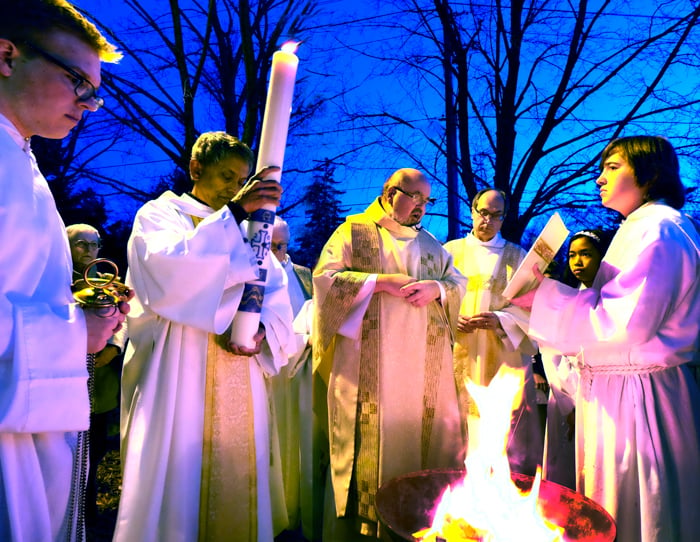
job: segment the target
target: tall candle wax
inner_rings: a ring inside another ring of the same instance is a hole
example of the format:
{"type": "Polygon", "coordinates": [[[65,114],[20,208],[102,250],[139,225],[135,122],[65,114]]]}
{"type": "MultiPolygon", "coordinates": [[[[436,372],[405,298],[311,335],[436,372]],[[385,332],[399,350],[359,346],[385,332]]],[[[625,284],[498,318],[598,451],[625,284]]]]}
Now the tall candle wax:
{"type": "MultiPolygon", "coordinates": [[[[285,44],[282,49],[273,54],[270,79],[256,167],[256,172],[268,166],[276,166],[281,169],[265,174],[265,179],[281,180],[296,74],[299,60],[295,54],[296,44],[285,44]]],[[[276,209],[274,205],[268,204],[252,214],[249,220],[248,239],[256,257],[259,270],[259,280],[246,284],[240,306],[232,324],[231,341],[236,344],[250,348],[255,346],[253,338],[258,330],[267,274],[268,258],[276,209]]]]}

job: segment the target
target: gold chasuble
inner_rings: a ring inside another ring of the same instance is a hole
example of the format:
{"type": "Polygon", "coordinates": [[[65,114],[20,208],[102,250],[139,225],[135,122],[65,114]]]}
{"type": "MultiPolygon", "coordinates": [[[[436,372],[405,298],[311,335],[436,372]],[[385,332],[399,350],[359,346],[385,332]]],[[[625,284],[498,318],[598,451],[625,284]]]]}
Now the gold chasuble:
{"type": "Polygon", "coordinates": [[[257,487],[253,405],[250,387],[250,361],[248,357],[235,355],[223,349],[217,344],[215,335],[210,333],[207,358],[204,431],[200,507],[199,542],[216,540],[257,541],[257,487]]]}
{"type": "Polygon", "coordinates": [[[329,432],[331,471],[335,509],[325,511],[339,517],[354,518],[355,532],[378,537],[378,520],[374,504],[378,487],[387,480],[401,474],[426,468],[460,466],[465,444],[460,426],[451,353],[453,332],[451,323],[455,322],[465,280],[454,270],[449,256],[428,232],[399,225],[385,214],[376,201],[364,214],[349,217],[327,243],[314,274],[314,289],[317,299],[314,327],[314,366],[328,385],[329,432]],[[444,306],[438,299],[421,308],[414,307],[401,298],[382,293],[369,295],[357,334],[350,333],[343,327],[352,315],[367,279],[378,273],[403,273],[420,280],[438,280],[445,292],[444,306]]]}

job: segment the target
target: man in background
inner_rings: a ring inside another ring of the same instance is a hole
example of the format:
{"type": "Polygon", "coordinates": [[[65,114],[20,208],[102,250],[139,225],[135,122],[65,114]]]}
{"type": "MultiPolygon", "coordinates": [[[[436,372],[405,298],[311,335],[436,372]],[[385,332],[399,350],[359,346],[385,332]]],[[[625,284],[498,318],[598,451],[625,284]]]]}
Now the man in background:
{"type": "Polygon", "coordinates": [[[101,79],[101,61],[116,61],[122,56],[73,6],[62,0],[0,0],[0,119],[0,330],[0,473],[0,540],[63,541],[84,539],[83,494],[85,489],[81,479],[87,469],[87,446],[80,433],[88,429],[90,409],[87,384],[87,354],[100,352],[123,321],[129,305],[124,302],[108,314],[76,306],[71,291],[72,262],[65,229],[46,181],[38,169],[29,142],[33,135],[56,139],[64,138],[78,123],[85,112],[95,112],[104,102],[97,92],[101,79]]]}
{"type": "MultiPolygon", "coordinates": [[[[457,323],[457,332],[454,350],[456,380],[462,383],[467,376],[477,385],[487,386],[503,364],[522,371],[524,383],[521,405],[513,412],[512,433],[507,447],[511,470],[527,474],[534,474],[543,454],[543,437],[537,409],[531,358],[537,351],[523,330],[528,314],[520,308],[512,306],[501,294],[526,253],[522,248],[503,239],[500,232],[508,210],[505,193],[489,187],[478,192],[472,202],[471,216],[473,221],[473,231],[464,238],[445,243],[445,249],[453,256],[455,266],[468,280],[466,293],[462,301],[457,323]]],[[[468,439],[470,448],[478,445],[478,426],[479,414],[475,403],[470,398],[464,386],[458,386],[462,415],[468,422],[468,439]]]]}
{"type": "Polygon", "coordinates": [[[462,466],[465,447],[457,403],[452,357],[453,328],[466,281],[452,265],[452,258],[420,224],[428,205],[435,201],[430,197],[431,187],[423,173],[413,168],[398,169],[385,183],[381,195],[361,214],[348,217],[326,243],[314,273],[315,314],[313,335],[314,365],[328,386],[328,418],[331,482],[326,492],[323,540],[343,541],[382,537],[374,504],[378,486],[396,476],[428,468],[462,466]]]}
{"type": "MultiPolygon", "coordinates": [[[[287,529],[296,529],[301,523],[305,534],[310,541],[313,537],[312,502],[313,487],[312,446],[313,415],[311,405],[312,390],[311,381],[311,362],[304,335],[300,335],[299,352],[290,358],[290,363],[269,379],[275,410],[275,416],[281,459],[281,470],[286,512],[287,529]]],[[[294,317],[298,315],[304,305],[312,296],[312,274],[309,268],[293,263],[287,251],[291,238],[289,226],[283,218],[276,216],[271,240],[271,250],[284,269],[288,278],[288,291],[294,317]]]]}
{"type": "MultiPolygon", "coordinates": [[[[98,466],[108,449],[110,435],[118,433],[119,422],[118,417],[121,371],[121,354],[123,353],[127,335],[126,324],[109,339],[105,348],[96,354],[94,359],[93,390],[91,399],[89,467],[86,492],[86,518],[89,528],[97,518],[97,491],[96,478],[98,466]]],[[[65,227],[70,246],[73,265],[73,284],[79,288],[85,288],[84,274],[89,265],[98,258],[102,243],[98,230],[87,224],[75,224],[65,227]]],[[[96,265],[88,268],[89,279],[112,277],[99,272],[96,265]]]]}

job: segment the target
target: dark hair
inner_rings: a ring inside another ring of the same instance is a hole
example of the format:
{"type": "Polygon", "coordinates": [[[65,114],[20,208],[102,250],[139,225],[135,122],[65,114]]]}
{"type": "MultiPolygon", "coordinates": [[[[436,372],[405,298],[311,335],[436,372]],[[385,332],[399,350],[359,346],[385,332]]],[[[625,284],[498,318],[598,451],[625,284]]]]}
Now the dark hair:
{"type": "Polygon", "coordinates": [[[681,208],[685,202],[685,191],[679,175],[679,163],[675,150],[668,140],[659,136],[633,136],[615,139],[606,146],[601,156],[600,167],[602,172],[606,160],[615,153],[620,153],[629,164],[634,173],[637,186],[645,190],[645,201],[663,200],[669,205],[677,209],[681,208]]]}
{"type": "Polygon", "coordinates": [[[613,237],[613,232],[597,229],[585,229],[579,231],[572,235],[567,246],[566,263],[562,277],[562,281],[567,284],[573,286],[577,286],[580,282],[572,273],[568,261],[568,253],[574,241],[578,239],[585,238],[594,246],[599,253],[602,261],[613,237]]]}
{"type": "Polygon", "coordinates": [[[249,169],[252,170],[254,166],[254,155],[248,146],[241,140],[223,131],[216,131],[202,133],[195,142],[192,148],[191,159],[195,160],[205,167],[215,164],[230,156],[234,156],[244,160],[248,163],[249,169]]]}
{"type": "Polygon", "coordinates": [[[43,35],[56,31],[62,31],[73,35],[87,44],[97,52],[102,61],[111,62],[116,62],[122,58],[122,54],[110,43],[94,25],[71,4],[64,0],[0,0],[0,13],[4,13],[0,23],[0,37],[19,43],[23,41],[40,41],[43,35]]]}
{"type": "Polygon", "coordinates": [[[509,205],[508,197],[504,191],[492,187],[488,187],[478,191],[474,197],[472,201],[472,209],[476,210],[476,208],[478,201],[484,194],[488,192],[493,191],[497,192],[501,197],[504,203],[504,209],[503,214],[504,218],[508,213],[509,205]]]}

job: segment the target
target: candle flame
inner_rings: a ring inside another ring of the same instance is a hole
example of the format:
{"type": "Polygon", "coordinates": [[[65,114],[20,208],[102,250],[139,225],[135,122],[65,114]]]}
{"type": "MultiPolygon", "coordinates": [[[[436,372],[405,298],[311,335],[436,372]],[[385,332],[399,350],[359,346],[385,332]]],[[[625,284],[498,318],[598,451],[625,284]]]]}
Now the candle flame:
{"type": "Polygon", "coordinates": [[[291,41],[287,41],[281,46],[281,50],[284,52],[294,54],[296,51],[301,42],[291,41]]]}

